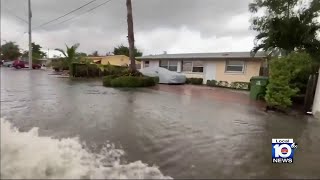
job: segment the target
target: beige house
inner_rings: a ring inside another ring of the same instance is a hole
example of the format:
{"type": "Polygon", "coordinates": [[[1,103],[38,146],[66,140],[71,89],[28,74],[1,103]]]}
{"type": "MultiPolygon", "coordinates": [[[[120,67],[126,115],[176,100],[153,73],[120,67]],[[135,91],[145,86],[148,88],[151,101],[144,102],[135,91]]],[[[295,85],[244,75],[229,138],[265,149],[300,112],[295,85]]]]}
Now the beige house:
{"type": "MultiPolygon", "coordinates": [[[[105,65],[109,64],[117,66],[128,66],[130,65],[130,61],[129,57],[128,57],[124,55],[109,55],[111,56],[94,57],[87,57],[87,59],[91,60],[96,63],[105,65]]],[[[141,67],[140,66],[140,62],[138,61],[136,61],[137,68],[141,67]]]]}
{"type": "Polygon", "coordinates": [[[203,78],[203,83],[205,83],[209,80],[226,81],[230,83],[233,82],[249,82],[251,77],[260,75],[260,68],[265,64],[266,56],[265,52],[258,52],[253,58],[249,52],[224,52],[222,53],[199,53],[177,54],[166,54],[145,56],[136,58],[141,61],[141,68],[150,67],[161,67],[184,74],[189,77],[203,78]]]}

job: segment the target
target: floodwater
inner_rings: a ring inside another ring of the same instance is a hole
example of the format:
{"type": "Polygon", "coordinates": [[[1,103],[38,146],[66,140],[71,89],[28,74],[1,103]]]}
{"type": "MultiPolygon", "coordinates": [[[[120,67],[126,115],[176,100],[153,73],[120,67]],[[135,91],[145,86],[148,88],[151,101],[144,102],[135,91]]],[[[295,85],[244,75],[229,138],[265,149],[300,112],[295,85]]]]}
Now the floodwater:
{"type": "Polygon", "coordinates": [[[266,113],[256,106],[237,103],[226,102],[209,98],[173,93],[150,89],[122,90],[102,87],[100,81],[72,81],[67,78],[58,78],[52,75],[48,75],[50,71],[32,70],[17,70],[5,68],[1,68],[1,178],[145,178],[243,178],[320,178],[320,121],[308,116],[298,115],[294,117],[275,113],[266,113]],[[271,164],[271,138],[293,138],[298,144],[293,164],[271,164]]]}

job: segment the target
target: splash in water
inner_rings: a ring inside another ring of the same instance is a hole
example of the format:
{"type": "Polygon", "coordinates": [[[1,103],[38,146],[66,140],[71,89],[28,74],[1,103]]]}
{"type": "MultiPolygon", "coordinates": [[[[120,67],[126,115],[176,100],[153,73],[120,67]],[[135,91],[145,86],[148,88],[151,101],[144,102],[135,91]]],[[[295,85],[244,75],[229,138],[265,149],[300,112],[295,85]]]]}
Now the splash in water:
{"type": "Polygon", "coordinates": [[[20,179],[26,178],[31,179],[35,178],[40,179],[54,178],[69,179],[89,178],[94,179],[149,179],[171,179],[171,178],[163,175],[157,167],[153,166],[151,167],[139,161],[127,164],[122,164],[120,161],[120,157],[125,153],[121,150],[117,149],[110,145],[105,146],[100,153],[91,153],[81,144],[78,138],[65,138],[60,140],[49,137],[40,137],[38,134],[38,128],[34,128],[27,132],[19,132],[17,128],[12,127],[11,123],[1,118],[1,178],[5,179],[9,178],[20,179]]]}

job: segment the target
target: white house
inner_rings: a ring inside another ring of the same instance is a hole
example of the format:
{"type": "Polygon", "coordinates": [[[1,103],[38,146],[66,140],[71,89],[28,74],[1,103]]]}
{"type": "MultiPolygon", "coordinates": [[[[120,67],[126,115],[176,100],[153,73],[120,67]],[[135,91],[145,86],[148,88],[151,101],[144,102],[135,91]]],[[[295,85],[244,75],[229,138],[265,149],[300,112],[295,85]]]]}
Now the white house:
{"type": "Polygon", "coordinates": [[[135,58],[141,61],[142,68],[149,67],[161,67],[184,74],[188,77],[203,78],[203,84],[208,80],[227,81],[228,83],[235,82],[250,82],[251,76],[259,76],[261,67],[263,67],[265,61],[267,56],[264,52],[258,52],[253,58],[250,52],[223,52],[219,53],[198,53],[176,54],[170,54],[152,55],[135,58]]]}

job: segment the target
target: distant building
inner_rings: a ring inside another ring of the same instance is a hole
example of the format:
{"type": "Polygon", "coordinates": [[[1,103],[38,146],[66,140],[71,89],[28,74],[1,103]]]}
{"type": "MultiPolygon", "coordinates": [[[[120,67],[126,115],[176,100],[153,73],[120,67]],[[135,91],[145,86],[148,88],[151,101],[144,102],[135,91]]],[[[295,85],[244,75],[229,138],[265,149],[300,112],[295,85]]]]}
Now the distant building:
{"type": "MultiPolygon", "coordinates": [[[[106,65],[109,64],[119,66],[128,66],[130,65],[130,61],[129,57],[128,57],[124,55],[111,55],[109,56],[91,57],[85,57],[88,59],[93,61],[94,63],[106,65]]],[[[136,61],[137,68],[139,69],[141,63],[138,61],[136,61]]]]}

